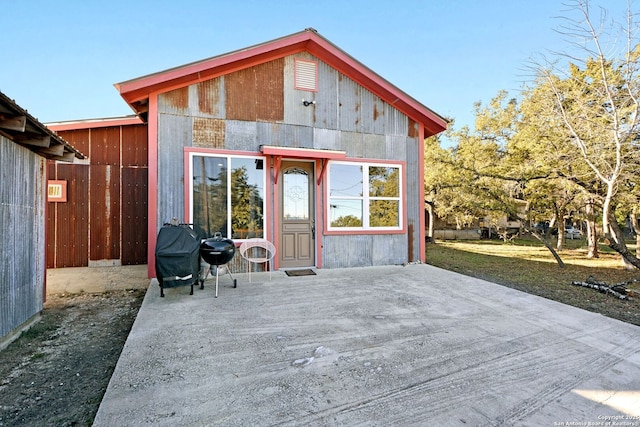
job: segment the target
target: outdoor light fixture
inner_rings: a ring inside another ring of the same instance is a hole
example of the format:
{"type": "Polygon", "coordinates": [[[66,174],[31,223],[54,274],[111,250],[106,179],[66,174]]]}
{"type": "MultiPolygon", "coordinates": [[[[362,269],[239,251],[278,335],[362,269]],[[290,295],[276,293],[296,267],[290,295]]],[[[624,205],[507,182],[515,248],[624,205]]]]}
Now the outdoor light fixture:
{"type": "Polygon", "coordinates": [[[304,99],[302,99],[302,102],[305,107],[309,106],[310,105],[314,105],[316,104],[315,100],[311,101],[308,101],[304,99]]]}

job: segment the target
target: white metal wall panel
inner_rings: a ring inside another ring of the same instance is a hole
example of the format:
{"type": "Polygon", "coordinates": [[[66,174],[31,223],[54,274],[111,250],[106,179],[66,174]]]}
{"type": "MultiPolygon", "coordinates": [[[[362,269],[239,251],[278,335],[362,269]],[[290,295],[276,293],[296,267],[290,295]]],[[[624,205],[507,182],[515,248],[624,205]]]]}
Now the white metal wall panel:
{"type": "Polygon", "coordinates": [[[362,158],[364,153],[363,144],[363,134],[356,132],[348,132],[342,131],[340,140],[341,144],[340,149],[346,152],[347,157],[362,158]]]}
{"type": "Polygon", "coordinates": [[[259,151],[259,144],[264,144],[263,142],[259,142],[257,137],[258,133],[258,122],[252,122],[233,120],[226,120],[225,141],[225,149],[236,150],[240,150],[259,151]]]}
{"type": "Polygon", "coordinates": [[[280,145],[287,147],[300,148],[314,148],[313,131],[312,127],[293,125],[284,125],[281,127],[282,131],[282,140],[280,145]]]}
{"type": "Polygon", "coordinates": [[[363,134],[363,157],[367,158],[376,159],[387,159],[386,154],[387,154],[386,139],[384,135],[367,134],[363,134]]]}
{"type": "Polygon", "coordinates": [[[316,99],[316,103],[313,107],[315,116],[314,125],[319,128],[335,130],[339,129],[339,118],[338,113],[340,100],[338,88],[339,73],[333,68],[321,61],[319,63],[319,81],[318,85],[319,89],[315,95],[316,99]]]}
{"type": "Polygon", "coordinates": [[[363,132],[363,124],[361,99],[363,88],[351,80],[343,76],[339,81],[338,85],[339,97],[339,129],[346,131],[357,132],[363,132]]]}
{"type": "MultiPolygon", "coordinates": [[[[385,158],[392,160],[404,161],[407,157],[407,143],[408,137],[399,135],[389,135],[385,137],[385,147],[386,151],[385,154],[385,158]]],[[[416,152],[413,157],[417,156],[416,152]]]]}
{"type": "Polygon", "coordinates": [[[318,149],[340,150],[340,133],[336,130],[328,129],[314,128],[313,133],[314,147],[318,149]]]}
{"type": "Polygon", "coordinates": [[[385,104],[384,112],[386,122],[385,127],[387,134],[392,135],[401,135],[405,136],[408,135],[408,120],[407,116],[402,113],[398,110],[389,104],[385,104]]]}
{"type": "MultiPolygon", "coordinates": [[[[420,233],[420,228],[424,226],[420,221],[420,212],[423,206],[423,202],[420,198],[420,187],[421,177],[425,173],[419,167],[418,155],[409,155],[406,160],[407,192],[406,196],[407,204],[407,210],[406,214],[407,220],[408,240],[407,244],[411,244],[410,252],[413,258],[408,261],[415,261],[421,258],[419,253],[420,243],[419,239],[420,233]]],[[[417,149],[418,143],[416,139],[406,137],[406,144],[408,152],[413,153],[417,153],[417,149]]]]}
{"type": "Polygon", "coordinates": [[[323,237],[323,268],[337,268],[360,267],[382,265],[399,265],[407,262],[407,248],[406,235],[399,234],[397,235],[332,235],[323,237]]]}
{"type": "Polygon", "coordinates": [[[161,228],[163,223],[170,221],[174,217],[184,221],[184,191],[183,187],[184,171],[184,147],[192,146],[192,129],[193,117],[164,114],[159,114],[158,127],[158,205],[157,210],[158,218],[157,231],[161,228]]]}

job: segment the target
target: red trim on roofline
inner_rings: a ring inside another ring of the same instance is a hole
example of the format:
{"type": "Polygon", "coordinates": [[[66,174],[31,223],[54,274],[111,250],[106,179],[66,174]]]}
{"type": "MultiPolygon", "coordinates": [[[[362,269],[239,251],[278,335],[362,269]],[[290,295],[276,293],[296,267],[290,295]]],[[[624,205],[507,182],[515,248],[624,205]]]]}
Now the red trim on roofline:
{"type": "Polygon", "coordinates": [[[144,123],[138,116],[130,116],[126,117],[120,117],[100,119],[93,119],[73,121],[51,123],[45,124],[48,128],[56,132],[61,131],[88,129],[117,126],[122,126],[144,124],[144,123]]]}
{"type": "Polygon", "coordinates": [[[216,77],[300,52],[306,51],[335,68],[414,120],[424,124],[426,137],[445,131],[448,121],[383,78],[320,35],[313,29],[306,30],[268,42],[207,59],[123,82],[114,85],[124,99],[136,112],[136,103],[145,104],[150,93],[166,91],[216,77]]]}

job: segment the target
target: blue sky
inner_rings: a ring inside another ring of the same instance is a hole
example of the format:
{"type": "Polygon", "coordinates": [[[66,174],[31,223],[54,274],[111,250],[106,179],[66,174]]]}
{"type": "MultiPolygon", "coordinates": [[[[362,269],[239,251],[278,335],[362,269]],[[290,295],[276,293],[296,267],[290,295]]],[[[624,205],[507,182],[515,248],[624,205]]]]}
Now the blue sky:
{"type": "MultiPolygon", "coordinates": [[[[504,88],[514,97],[531,78],[530,62],[551,51],[563,50],[568,44],[555,30],[562,23],[557,17],[568,14],[562,0],[455,0],[375,1],[344,0],[340,1],[302,0],[293,1],[165,0],[52,1],[20,0],[4,6],[0,21],[4,36],[0,54],[0,90],[42,122],[50,122],[129,115],[133,113],[119,95],[113,84],[264,42],[312,27],[343,50],[410,95],[443,116],[456,118],[456,127],[473,124],[473,104],[478,101],[486,103],[504,88]]],[[[610,18],[625,19],[626,0],[598,0],[610,9],[610,18]]]]}

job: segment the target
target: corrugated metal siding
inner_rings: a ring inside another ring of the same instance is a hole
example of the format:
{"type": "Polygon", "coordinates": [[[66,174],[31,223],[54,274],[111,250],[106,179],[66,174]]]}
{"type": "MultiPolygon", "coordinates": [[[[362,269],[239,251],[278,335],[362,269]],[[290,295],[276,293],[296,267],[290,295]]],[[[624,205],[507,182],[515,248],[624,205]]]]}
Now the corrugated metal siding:
{"type": "Polygon", "coordinates": [[[402,264],[407,261],[407,235],[330,235],[322,237],[323,255],[323,268],[339,268],[402,264]]]}
{"type": "MultiPolygon", "coordinates": [[[[409,180],[414,180],[417,173],[417,154],[414,137],[411,149],[407,148],[408,135],[418,130],[416,124],[405,115],[341,73],[306,52],[286,57],[286,58],[239,71],[185,88],[159,96],[159,122],[158,131],[159,149],[158,228],[174,216],[181,218],[184,204],[183,185],[183,147],[194,146],[256,152],[261,145],[342,150],[351,158],[387,159],[413,162],[405,171],[409,180]],[[297,90],[294,84],[294,61],[296,57],[318,61],[318,92],[297,90]],[[317,104],[306,107],[301,103],[302,99],[315,100],[317,104]]],[[[323,261],[326,268],[367,265],[396,264],[407,262],[409,253],[417,252],[417,229],[412,229],[411,236],[401,235],[323,236],[323,261]],[[373,247],[385,247],[384,253],[374,252],[373,247]]],[[[417,191],[413,188],[408,194],[408,221],[413,228],[419,217],[417,191]]]]}
{"type": "Polygon", "coordinates": [[[111,165],[92,165],[90,169],[90,223],[90,261],[113,260],[120,260],[120,169],[111,165]]]}
{"type": "Polygon", "coordinates": [[[235,72],[226,76],[224,81],[226,104],[226,118],[232,120],[259,121],[282,121],[284,117],[284,100],[283,96],[284,86],[284,59],[279,59],[235,72]]]}
{"type": "Polygon", "coordinates": [[[378,159],[388,159],[387,152],[386,139],[384,135],[364,134],[363,141],[363,157],[367,158],[378,159]]]}
{"type": "Polygon", "coordinates": [[[121,259],[122,265],[131,265],[146,264],[147,250],[147,229],[146,225],[148,221],[147,215],[148,197],[148,173],[147,168],[126,167],[122,169],[122,236],[121,259]]]}
{"type": "Polygon", "coordinates": [[[339,131],[330,129],[313,128],[313,135],[314,147],[320,149],[339,150],[340,144],[340,137],[341,135],[339,131]]]}
{"type": "MultiPolygon", "coordinates": [[[[169,222],[173,217],[184,220],[184,147],[191,146],[193,137],[192,132],[193,118],[184,115],[164,114],[159,114],[158,125],[158,199],[157,216],[158,220],[157,231],[161,228],[163,223],[169,222]]],[[[159,99],[159,108],[165,108],[163,95],[159,99]]]]}
{"type": "Polygon", "coordinates": [[[158,112],[161,113],[183,115],[185,115],[188,110],[189,104],[189,87],[183,87],[161,94],[162,102],[158,106],[158,112]]]}
{"type": "Polygon", "coordinates": [[[90,149],[89,156],[92,165],[107,165],[118,166],[120,163],[120,127],[107,127],[101,128],[91,129],[90,138],[90,149]]]}
{"type": "Polygon", "coordinates": [[[354,132],[350,132],[342,131],[340,139],[341,140],[340,149],[346,152],[347,157],[361,158],[364,156],[364,152],[363,139],[364,135],[362,133],[354,132]]]}
{"type": "MultiPolygon", "coordinates": [[[[406,215],[407,221],[408,239],[407,244],[409,261],[412,262],[421,259],[419,252],[420,248],[419,233],[422,226],[420,222],[420,215],[423,204],[420,198],[420,187],[418,184],[420,177],[425,173],[419,167],[418,155],[413,156],[409,155],[406,160],[407,194],[406,193],[407,209],[406,215]]],[[[409,153],[417,153],[418,142],[416,139],[407,137],[405,145],[409,153]]]]}
{"type": "Polygon", "coordinates": [[[224,148],[232,150],[240,150],[259,151],[259,144],[269,144],[268,142],[262,141],[258,141],[257,136],[257,129],[262,124],[254,121],[227,120],[225,124],[225,135],[224,148]]]}
{"type": "Polygon", "coordinates": [[[58,132],[61,136],[90,155],[89,164],[70,164],[49,162],[49,179],[67,180],[68,201],[64,203],[48,203],[48,219],[47,266],[51,268],[60,267],[74,267],[91,265],[146,264],[146,233],[141,240],[139,231],[146,230],[147,212],[147,164],[148,160],[147,125],[137,125],[108,127],[58,132]],[[126,221],[132,218],[137,219],[135,224],[126,221]]]}
{"type": "Polygon", "coordinates": [[[81,130],[61,131],[57,133],[61,136],[73,146],[83,153],[89,156],[90,150],[90,129],[79,129],[81,130]]]}
{"type": "Polygon", "coordinates": [[[55,220],[55,234],[48,234],[48,245],[55,247],[55,255],[53,259],[48,259],[48,267],[76,267],[88,265],[89,229],[89,173],[90,167],[86,165],[76,165],[59,163],[55,177],[49,176],[50,179],[67,180],[67,202],[61,203],[49,203],[48,217],[55,220]]]}
{"type": "Polygon", "coordinates": [[[201,82],[196,85],[197,98],[198,102],[198,112],[203,115],[215,118],[223,118],[224,106],[224,78],[218,78],[201,82]]]}
{"type": "Polygon", "coordinates": [[[315,95],[316,103],[314,107],[315,119],[313,123],[316,127],[336,130],[340,128],[339,116],[338,113],[340,102],[340,93],[338,89],[338,80],[339,72],[330,66],[319,60],[319,74],[318,91],[315,95]]]}
{"type": "MultiPolygon", "coordinates": [[[[386,147],[385,158],[392,160],[403,161],[407,159],[407,137],[399,135],[387,135],[386,138],[386,147]]],[[[417,152],[412,157],[417,157],[417,152]]]]}
{"type": "MultiPolygon", "coordinates": [[[[48,203],[47,210],[46,231],[47,235],[46,248],[46,268],[53,268],[55,265],[56,247],[55,243],[56,227],[56,203],[48,203]]],[[[47,162],[47,177],[50,179],[56,179],[56,170],[55,163],[51,162],[47,162]]]]}
{"type": "Polygon", "coordinates": [[[355,132],[364,132],[362,121],[362,100],[361,100],[363,89],[360,85],[340,74],[338,80],[338,85],[339,107],[338,111],[339,117],[339,127],[341,130],[355,132]]]}
{"type": "Polygon", "coordinates": [[[45,244],[44,240],[45,224],[45,159],[5,138],[0,135],[0,183],[0,225],[0,289],[0,337],[4,337],[42,310],[43,302],[45,267],[45,244]]]}
{"type": "Polygon", "coordinates": [[[386,134],[391,135],[395,135],[408,136],[408,117],[398,110],[389,104],[385,104],[384,109],[384,114],[385,126],[386,134]]]}
{"type": "Polygon", "coordinates": [[[148,164],[148,134],[146,125],[136,125],[132,126],[123,126],[121,129],[122,140],[121,145],[122,146],[121,150],[122,166],[127,167],[131,166],[146,167],[148,164]]]}

